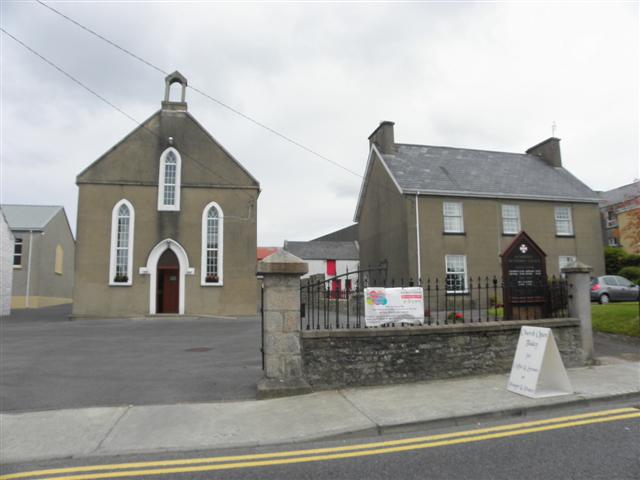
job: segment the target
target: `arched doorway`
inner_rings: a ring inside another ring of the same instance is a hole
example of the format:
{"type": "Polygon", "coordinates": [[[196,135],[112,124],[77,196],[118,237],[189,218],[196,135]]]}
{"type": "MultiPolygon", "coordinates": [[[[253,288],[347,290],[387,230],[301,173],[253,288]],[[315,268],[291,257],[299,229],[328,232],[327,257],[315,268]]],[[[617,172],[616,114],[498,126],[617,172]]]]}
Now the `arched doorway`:
{"type": "MultiPolygon", "coordinates": [[[[171,284],[170,275],[172,271],[177,274],[176,285],[178,292],[178,309],[170,308],[174,313],[185,314],[185,285],[186,287],[185,275],[194,275],[194,268],[190,267],[186,251],[179,243],[172,239],[168,238],[158,243],[151,251],[147,260],[147,265],[139,270],[141,274],[149,275],[150,279],[149,284],[149,310],[150,314],[163,313],[172,313],[167,311],[163,311],[164,293],[164,279],[162,285],[163,292],[162,297],[158,294],[158,288],[160,285],[160,277],[166,277],[171,284]]],[[[168,286],[171,289],[173,285],[168,286]]]]}
{"type": "Polygon", "coordinates": [[[179,313],[180,271],[179,261],[175,253],[170,249],[166,249],[159,259],[157,266],[157,274],[156,299],[157,313],[179,313]]]}

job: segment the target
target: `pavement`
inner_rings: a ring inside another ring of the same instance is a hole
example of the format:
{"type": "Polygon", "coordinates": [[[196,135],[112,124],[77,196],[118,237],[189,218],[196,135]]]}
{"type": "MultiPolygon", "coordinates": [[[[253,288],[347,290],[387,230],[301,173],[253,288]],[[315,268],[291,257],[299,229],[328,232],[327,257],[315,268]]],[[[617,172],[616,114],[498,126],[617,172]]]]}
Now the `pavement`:
{"type": "Polygon", "coordinates": [[[569,395],[532,399],[506,391],[507,374],[387,386],[326,391],[293,397],[265,400],[85,408],[0,414],[0,461],[4,464],[68,458],[100,457],[139,453],[149,453],[263,446],[364,434],[388,433],[458,425],[494,418],[520,416],[549,409],[587,405],[618,399],[640,400],[640,362],[605,356],[598,359],[597,365],[567,370],[575,393],[569,395]]]}

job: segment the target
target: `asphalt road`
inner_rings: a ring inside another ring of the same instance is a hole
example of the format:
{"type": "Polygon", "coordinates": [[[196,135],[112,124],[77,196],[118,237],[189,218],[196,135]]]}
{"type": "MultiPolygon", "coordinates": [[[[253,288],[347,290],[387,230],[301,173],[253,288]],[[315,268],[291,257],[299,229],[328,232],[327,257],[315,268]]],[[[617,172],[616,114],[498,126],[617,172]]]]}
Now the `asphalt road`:
{"type": "Polygon", "coordinates": [[[255,398],[256,384],[262,374],[260,352],[260,325],[257,318],[225,319],[206,318],[202,319],[184,318],[141,320],[68,320],[69,306],[28,310],[17,310],[9,317],[2,318],[0,325],[0,410],[4,412],[85,407],[222,401],[255,398]]]}
{"type": "MultiPolygon", "coordinates": [[[[640,410],[633,408],[615,412],[609,409],[632,406],[617,404],[596,408],[565,410],[534,415],[530,417],[489,422],[448,429],[431,430],[400,435],[373,436],[347,440],[286,445],[279,448],[260,448],[249,450],[234,450],[106,458],[69,459],[52,463],[3,467],[2,474],[43,469],[53,469],[117,463],[119,467],[95,471],[47,472],[46,476],[68,474],[64,478],[74,479],[74,475],[88,475],[82,478],[112,478],[108,474],[118,472],[126,478],[148,478],[174,480],[191,479],[365,479],[369,480],[384,479],[523,479],[604,479],[608,480],[640,478],[640,410]],[[174,460],[174,465],[122,465],[129,462],[162,462],[174,460]],[[199,472],[192,469],[203,465],[207,467],[218,465],[219,470],[199,472]],[[127,469],[147,471],[146,475],[125,475],[127,469]],[[246,464],[255,461],[270,462],[277,464],[256,466],[246,464]],[[383,445],[367,446],[369,442],[387,442],[383,445]],[[315,456],[328,456],[317,461],[308,461],[315,456]],[[404,451],[392,451],[404,446],[409,447],[404,451]],[[227,458],[247,455],[251,458],[227,458]],[[352,451],[362,456],[348,456],[352,451]],[[622,415],[635,418],[613,418],[622,415]],[[166,469],[183,470],[172,473],[166,469]],[[96,473],[105,477],[92,477],[96,473]],[[316,451],[329,448],[333,451],[316,451]]],[[[33,478],[42,478],[43,473],[33,478]]]]}

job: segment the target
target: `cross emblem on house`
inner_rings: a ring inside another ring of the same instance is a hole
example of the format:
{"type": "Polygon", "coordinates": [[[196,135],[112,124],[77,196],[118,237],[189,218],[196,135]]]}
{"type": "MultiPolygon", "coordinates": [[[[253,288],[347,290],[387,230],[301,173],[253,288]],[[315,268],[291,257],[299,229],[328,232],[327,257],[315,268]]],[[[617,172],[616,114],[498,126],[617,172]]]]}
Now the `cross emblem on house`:
{"type": "Polygon", "coordinates": [[[521,244],[521,246],[519,248],[520,252],[524,254],[528,251],[528,248],[526,244],[521,244]]]}

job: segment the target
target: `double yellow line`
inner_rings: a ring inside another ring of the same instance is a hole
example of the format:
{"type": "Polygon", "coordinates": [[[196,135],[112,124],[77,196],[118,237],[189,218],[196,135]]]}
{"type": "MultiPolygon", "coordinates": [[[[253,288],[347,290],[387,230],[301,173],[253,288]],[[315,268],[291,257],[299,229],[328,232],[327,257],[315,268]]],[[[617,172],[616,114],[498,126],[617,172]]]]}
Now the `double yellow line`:
{"type": "Polygon", "coordinates": [[[593,424],[640,418],[640,411],[634,407],[609,410],[589,413],[450,433],[386,441],[335,447],[258,454],[128,463],[60,468],[17,473],[0,476],[0,480],[27,479],[86,480],[174,474],[257,467],[334,460],[402,452],[502,438],[593,424]]]}

